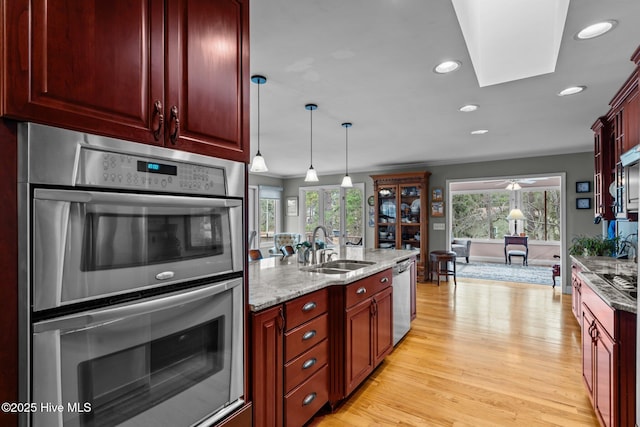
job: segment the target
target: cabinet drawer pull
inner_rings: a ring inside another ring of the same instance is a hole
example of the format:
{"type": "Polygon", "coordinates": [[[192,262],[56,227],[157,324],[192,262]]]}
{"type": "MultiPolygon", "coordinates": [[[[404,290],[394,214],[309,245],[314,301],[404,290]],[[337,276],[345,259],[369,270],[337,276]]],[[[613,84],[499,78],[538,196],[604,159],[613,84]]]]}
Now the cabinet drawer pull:
{"type": "Polygon", "coordinates": [[[303,402],[302,402],[304,407],[312,403],[315,399],[317,396],[318,395],[314,392],[312,392],[304,398],[303,402]]]}
{"type": "Polygon", "coordinates": [[[170,135],[170,139],[173,144],[176,144],[177,139],[179,135],[180,128],[180,124],[178,110],[177,106],[173,105],[170,110],[170,125],[172,126],[172,130],[170,135]]]}
{"type": "Polygon", "coordinates": [[[314,301],[306,303],[302,308],[303,313],[304,312],[308,312],[316,308],[317,306],[317,305],[314,301]]]}
{"type": "Polygon", "coordinates": [[[388,277],[384,277],[380,279],[381,284],[382,283],[384,283],[388,282],[389,278],[388,277]]]}
{"type": "Polygon", "coordinates": [[[365,294],[367,291],[365,287],[360,287],[362,288],[357,289],[356,294],[361,295],[361,294],[365,294]]]}
{"type": "Polygon", "coordinates": [[[303,341],[308,340],[314,337],[316,334],[317,333],[316,330],[312,330],[305,333],[302,338],[303,341]]]}
{"type": "Polygon", "coordinates": [[[156,100],[154,104],[154,114],[157,115],[158,119],[158,123],[157,127],[154,131],[153,134],[156,141],[158,141],[159,140],[161,136],[161,132],[164,120],[164,116],[162,112],[162,105],[161,101],[157,100],[156,100]]]}
{"type": "Polygon", "coordinates": [[[317,359],[315,357],[308,360],[303,363],[302,368],[304,370],[308,369],[315,365],[317,363],[317,359]]]}

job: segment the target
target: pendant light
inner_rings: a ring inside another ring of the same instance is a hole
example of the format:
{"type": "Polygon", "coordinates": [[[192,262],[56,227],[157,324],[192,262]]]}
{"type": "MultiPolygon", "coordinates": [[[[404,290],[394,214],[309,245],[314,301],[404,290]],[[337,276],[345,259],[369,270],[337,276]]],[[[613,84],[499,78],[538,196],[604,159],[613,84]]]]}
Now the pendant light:
{"type": "Polygon", "coordinates": [[[319,107],[315,104],[305,104],[305,108],[310,111],[310,166],[306,173],[305,182],[318,182],[318,177],[312,163],[313,155],[313,146],[312,141],[313,123],[312,118],[313,110],[315,110],[319,107]]]}
{"type": "Polygon", "coordinates": [[[341,124],[345,129],[345,175],[342,181],[341,186],[346,188],[353,187],[351,178],[348,173],[348,128],[352,126],[352,123],[346,122],[341,124]]]}
{"type": "Polygon", "coordinates": [[[258,85],[257,100],[257,135],[258,149],[256,154],[251,164],[250,171],[258,173],[268,171],[265,161],[260,151],[260,85],[265,84],[267,80],[266,77],[259,75],[255,75],[250,78],[252,82],[258,85]]]}

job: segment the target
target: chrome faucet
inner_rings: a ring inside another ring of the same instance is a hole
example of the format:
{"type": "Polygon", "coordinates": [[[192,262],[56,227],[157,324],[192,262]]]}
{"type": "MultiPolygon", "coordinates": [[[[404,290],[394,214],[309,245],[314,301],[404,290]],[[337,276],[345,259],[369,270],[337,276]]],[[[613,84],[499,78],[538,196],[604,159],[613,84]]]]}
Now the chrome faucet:
{"type": "MultiPolygon", "coordinates": [[[[312,265],[316,264],[317,260],[316,252],[316,248],[315,244],[316,240],[316,235],[318,231],[318,230],[322,229],[324,233],[324,237],[326,241],[328,237],[328,233],[327,230],[324,226],[320,225],[318,225],[318,226],[314,228],[311,238],[311,263],[312,265]]],[[[322,255],[324,259],[324,251],[322,255]]]]}

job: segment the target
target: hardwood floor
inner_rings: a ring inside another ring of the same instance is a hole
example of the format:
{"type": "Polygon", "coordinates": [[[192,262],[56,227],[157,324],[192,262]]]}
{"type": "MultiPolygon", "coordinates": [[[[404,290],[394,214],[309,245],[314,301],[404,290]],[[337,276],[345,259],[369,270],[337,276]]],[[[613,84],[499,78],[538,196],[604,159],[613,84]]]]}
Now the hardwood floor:
{"type": "Polygon", "coordinates": [[[562,295],[559,289],[546,286],[459,278],[457,287],[447,281],[439,287],[430,282],[418,283],[417,301],[418,317],[412,324],[412,330],[371,376],[333,413],[318,417],[312,422],[312,426],[474,426],[598,426],[581,374],[581,340],[579,327],[571,312],[571,295],[562,295]]]}

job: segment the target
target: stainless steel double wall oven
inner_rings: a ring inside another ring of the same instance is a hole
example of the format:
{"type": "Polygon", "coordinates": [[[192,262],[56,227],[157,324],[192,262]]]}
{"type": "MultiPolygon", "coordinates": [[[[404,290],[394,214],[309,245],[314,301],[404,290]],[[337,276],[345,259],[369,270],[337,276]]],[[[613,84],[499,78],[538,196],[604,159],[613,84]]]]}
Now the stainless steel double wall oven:
{"type": "Polygon", "coordinates": [[[186,426],[213,423],[242,405],[244,374],[243,216],[245,164],[33,124],[22,124],[19,132],[20,152],[20,239],[21,361],[21,399],[36,405],[21,420],[30,426],[186,426]]]}

